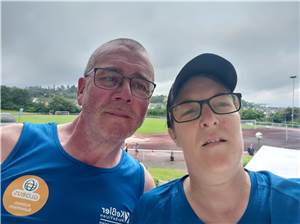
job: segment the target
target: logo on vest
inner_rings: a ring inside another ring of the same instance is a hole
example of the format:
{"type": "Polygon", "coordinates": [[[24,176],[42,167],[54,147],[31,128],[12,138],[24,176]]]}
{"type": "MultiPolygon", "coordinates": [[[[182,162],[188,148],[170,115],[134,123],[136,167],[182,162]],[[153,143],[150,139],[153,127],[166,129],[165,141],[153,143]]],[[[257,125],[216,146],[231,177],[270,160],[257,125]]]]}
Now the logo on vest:
{"type": "Polygon", "coordinates": [[[41,178],[37,176],[29,175],[25,175],[27,176],[22,176],[11,182],[4,192],[3,199],[3,204],[5,209],[11,214],[17,216],[27,216],[33,214],[41,209],[47,201],[49,192],[48,187],[45,181],[41,178]]]}
{"type": "Polygon", "coordinates": [[[13,197],[30,200],[31,201],[37,201],[40,199],[40,195],[38,193],[34,193],[34,191],[38,189],[39,185],[39,183],[36,179],[32,178],[28,178],[30,179],[25,180],[22,187],[24,188],[22,189],[17,189],[13,190],[12,195],[13,197]]]}
{"type": "Polygon", "coordinates": [[[130,220],[130,212],[116,209],[117,208],[109,207],[110,208],[101,207],[100,214],[100,219],[99,224],[109,224],[113,223],[116,224],[128,224],[130,220]]]}

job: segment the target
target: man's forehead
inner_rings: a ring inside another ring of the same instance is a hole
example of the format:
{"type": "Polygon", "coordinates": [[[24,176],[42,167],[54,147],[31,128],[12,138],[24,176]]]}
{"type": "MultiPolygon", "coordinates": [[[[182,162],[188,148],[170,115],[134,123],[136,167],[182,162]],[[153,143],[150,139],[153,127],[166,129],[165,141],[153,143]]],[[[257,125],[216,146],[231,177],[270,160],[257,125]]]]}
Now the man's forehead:
{"type": "Polygon", "coordinates": [[[117,49],[112,49],[99,52],[97,55],[95,55],[97,61],[104,60],[120,58],[126,58],[130,59],[132,58],[140,60],[145,60],[147,59],[146,55],[139,51],[130,50],[126,49],[119,48],[117,49]]]}
{"type": "Polygon", "coordinates": [[[127,46],[119,44],[109,44],[111,45],[106,45],[104,46],[99,48],[96,52],[95,57],[98,58],[106,58],[110,57],[112,58],[120,56],[127,56],[145,59],[149,61],[148,56],[143,50],[134,48],[131,48],[127,46]]]}
{"type": "Polygon", "coordinates": [[[141,70],[145,70],[146,73],[149,74],[151,79],[153,79],[153,68],[151,63],[145,51],[139,50],[128,49],[126,46],[113,46],[109,47],[105,47],[104,49],[98,51],[94,56],[95,62],[95,66],[116,66],[124,64],[128,64],[133,65],[140,69],[141,70]]]}

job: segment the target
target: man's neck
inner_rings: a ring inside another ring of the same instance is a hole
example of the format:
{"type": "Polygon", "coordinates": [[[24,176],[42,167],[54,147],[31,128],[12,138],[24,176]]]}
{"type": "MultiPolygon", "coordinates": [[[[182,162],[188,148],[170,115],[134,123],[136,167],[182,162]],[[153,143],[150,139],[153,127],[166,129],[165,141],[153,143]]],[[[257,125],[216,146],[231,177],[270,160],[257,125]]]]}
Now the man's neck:
{"type": "Polygon", "coordinates": [[[196,177],[188,177],[184,182],[184,190],[187,198],[191,206],[197,215],[205,222],[219,222],[236,223],[241,217],[247,208],[250,192],[251,185],[249,175],[241,168],[241,169],[222,183],[218,183],[214,185],[210,183],[206,185],[206,184],[196,177]]]}
{"type": "Polygon", "coordinates": [[[58,136],[61,144],[66,152],[70,154],[73,157],[82,162],[92,166],[104,168],[111,168],[117,165],[121,158],[122,153],[121,146],[124,140],[123,139],[119,139],[113,142],[112,139],[107,139],[103,138],[100,134],[96,135],[90,132],[85,126],[80,124],[79,119],[79,117],[71,123],[59,125],[58,130],[58,136]]]}

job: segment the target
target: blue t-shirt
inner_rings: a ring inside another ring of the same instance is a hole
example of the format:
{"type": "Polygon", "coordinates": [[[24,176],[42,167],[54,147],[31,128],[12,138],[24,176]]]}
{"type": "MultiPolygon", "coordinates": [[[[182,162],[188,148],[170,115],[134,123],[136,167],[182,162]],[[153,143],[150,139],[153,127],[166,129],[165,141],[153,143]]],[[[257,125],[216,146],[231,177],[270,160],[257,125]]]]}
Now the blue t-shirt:
{"type": "MultiPolygon", "coordinates": [[[[300,179],[285,179],[266,171],[258,172],[246,171],[250,174],[251,185],[250,196],[247,208],[245,212],[238,223],[276,223],[280,224],[287,223],[292,224],[300,223],[300,179]]],[[[181,224],[185,223],[194,224],[199,224],[204,223],[194,212],[186,198],[183,187],[183,181],[187,176],[172,181],[156,188],[151,191],[144,194],[141,198],[136,207],[132,216],[131,224],[169,224],[181,224]]]]}
{"type": "Polygon", "coordinates": [[[85,164],[69,155],[62,147],[58,139],[57,128],[55,124],[34,125],[34,124],[25,123],[19,139],[13,150],[1,166],[2,177],[1,186],[2,203],[1,204],[1,219],[2,223],[52,223],[86,223],[93,224],[129,223],[131,213],[140,197],[143,193],[144,185],[144,170],[140,163],[123,151],[120,162],[114,168],[99,168],[85,164]]]}

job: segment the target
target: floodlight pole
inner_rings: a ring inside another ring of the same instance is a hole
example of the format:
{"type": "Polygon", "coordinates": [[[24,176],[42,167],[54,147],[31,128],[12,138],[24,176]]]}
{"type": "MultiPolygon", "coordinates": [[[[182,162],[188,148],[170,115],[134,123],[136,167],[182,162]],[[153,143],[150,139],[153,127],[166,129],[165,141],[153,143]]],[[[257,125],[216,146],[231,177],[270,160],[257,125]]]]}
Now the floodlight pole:
{"type": "Polygon", "coordinates": [[[292,79],[293,86],[293,90],[292,103],[292,114],[291,115],[292,127],[293,129],[294,115],[294,94],[295,80],[297,77],[296,75],[293,75],[289,77],[292,79]]]}

